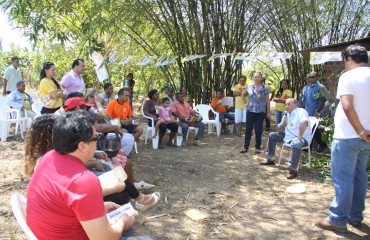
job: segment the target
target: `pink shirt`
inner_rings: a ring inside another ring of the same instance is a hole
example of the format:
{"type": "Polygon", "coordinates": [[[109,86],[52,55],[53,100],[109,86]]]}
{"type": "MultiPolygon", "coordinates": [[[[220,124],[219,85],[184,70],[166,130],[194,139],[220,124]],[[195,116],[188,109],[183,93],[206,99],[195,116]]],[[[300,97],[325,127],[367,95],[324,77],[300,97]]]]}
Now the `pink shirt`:
{"type": "Polygon", "coordinates": [[[188,117],[188,116],[192,114],[193,110],[187,102],[181,103],[177,101],[173,103],[172,103],[171,107],[171,111],[179,116],[184,119],[188,117]]]}
{"type": "Polygon", "coordinates": [[[170,113],[170,109],[169,107],[165,108],[162,106],[160,106],[160,113],[159,117],[163,119],[168,122],[171,120],[170,113]]]}
{"type": "Polygon", "coordinates": [[[68,94],[72,92],[80,92],[85,89],[85,84],[81,76],[77,74],[72,70],[71,71],[64,75],[61,81],[61,84],[66,91],[66,94],[68,94]]]}
{"type": "Polygon", "coordinates": [[[44,155],[34,172],[27,189],[27,199],[26,218],[27,224],[38,239],[89,239],[79,221],[89,221],[106,215],[103,199],[102,190],[99,180],[94,174],[84,167],[83,163],[79,158],[64,154],[60,154],[53,150],[44,155]]]}

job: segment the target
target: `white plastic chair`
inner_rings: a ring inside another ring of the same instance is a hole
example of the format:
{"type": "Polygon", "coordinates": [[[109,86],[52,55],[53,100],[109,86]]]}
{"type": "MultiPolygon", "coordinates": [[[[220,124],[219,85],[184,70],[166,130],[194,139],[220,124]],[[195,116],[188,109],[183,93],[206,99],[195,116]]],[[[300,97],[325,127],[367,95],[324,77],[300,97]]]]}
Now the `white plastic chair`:
{"type": "Polygon", "coordinates": [[[208,125],[208,133],[209,135],[212,131],[213,125],[216,127],[216,131],[217,137],[219,137],[221,132],[221,124],[219,120],[219,113],[215,112],[211,106],[209,105],[204,104],[200,104],[195,107],[195,108],[203,118],[202,122],[208,125]],[[211,111],[214,115],[215,113],[215,119],[213,120],[209,119],[209,111],[211,111]]]}
{"type": "MultiPolygon", "coordinates": [[[[180,135],[178,135],[177,138],[177,146],[181,146],[183,139],[182,132],[182,128],[180,125],[178,128],[178,133],[182,134],[180,135]]],[[[193,127],[194,126],[190,126],[189,125],[187,134],[186,136],[186,140],[185,140],[186,142],[189,136],[189,132],[191,131],[194,131],[195,132],[195,136],[198,132],[199,128],[193,127]]]]}
{"type": "Polygon", "coordinates": [[[36,113],[36,116],[41,116],[41,112],[43,105],[43,103],[41,102],[34,102],[31,107],[32,107],[32,111],[36,113]]]}
{"type": "Polygon", "coordinates": [[[12,195],[11,200],[11,205],[13,213],[18,223],[24,232],[26,236],[29,240],[37,240],[37,238],[36,237],[28,226],[26,220],[26,211],[27,199],[20,194],[17,193],[12,195]]]}
{"type": "Polygon", "coordinates": [[[14,123],[16,125],[15,128],[15,135],[19,134],[18,133],[18,128],[20,128],[20,131],[22,139],[24,139],[23,134],[26,128],[28,120],[28,118],[26,112],[24,117],[21,116],[21,114],[20,110],[10,108],[7,104],[6,101],[6,97],[2,96],[0,98],[0,135],[1,141],[6,141],[9,134],[9,128],[10,124],[14,123]]]}
{"type": "Polygon", "coordinates": [[[146,145],[148,140],[149,132],[151,132],[151,137],[153,148],[154,149],[158,149],[159,138],[157,135],[154,139],[153,137],[155,134],[155,128],[154,119],[151,117],[147,116],[144,114],[144,110],[142,108],[142,113],[143,117],[150,120],[151,122],[151,126],[147,125],[147,129],[145,139],[145,145],[146,145]]]}
{"type": "MultiPolygon", "coordinates": [[[[308,151],[308,168],[310,168],[311,156],[311,152],[310,147],[314,134],[317,129],[319,125],[319,121],[316,117],[310,116],[309,119],[311,127],[311,139],[308,143],[308,145],[302,148],[302,150],[307,149],[308,151]]],[[[283,153],[284,147],[288,147],[291,148],[291,144],[287,143],[283,143],[280,153],[279,161],[277,165],[278,166],[280,165],[283,153]]]]}

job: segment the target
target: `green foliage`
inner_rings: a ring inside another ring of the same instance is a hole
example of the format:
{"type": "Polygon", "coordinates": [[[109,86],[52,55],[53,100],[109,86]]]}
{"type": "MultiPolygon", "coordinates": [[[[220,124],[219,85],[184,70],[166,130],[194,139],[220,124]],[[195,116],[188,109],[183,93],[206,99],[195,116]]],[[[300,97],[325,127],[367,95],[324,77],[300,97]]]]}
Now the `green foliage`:
{"type": "Polygon", "coordinates": [[[324,157],[316,157],[311,160],[311,168],[330,168],[330,158],[324,157]]]}
{"type": "Polygon", "coordinates": [[[314,93],[314,98],[317,99],[325,99],[325,96],[321,91],[319,92],[315,94],[314,93]]]}
{"type": "MultiPolygon", "coordinates": [[[[184,85],[197,102],[208,102],[214,89],[218,87],[231,88],[242,73],[242,61],[232,61],[232,57],[206,61],[214,53],[241,52],[251,52],[259,50],[292,52],[295,56],[283,64],[280,72],[268,63],[262,65],[261,69],[267,79],[274,79],[275,85],[283,76],[291,80],[293,93],[299,92],[305,83],[305,76],[311,69],[307,62],[298,55],[299,50],[315,47],[325,44],[332,44],[364,36],[367,32],[370,25],[369,16],[370,6],[366,0],[334,0],[313,1],[309,0],[297,1],[290,0],[272,1],[265,0],[261,1],[244,0],[224,1],[199,1],[195,0],[183,1],[176,0],[158,1],[147,0],[129,1],[91,0],[1,0],[0,8],[8,12],[15,26],[23,28],[25,32],[35,44],[36,52],[30,59],[30,64],[33,68],[32,80],[37,81],[37,70],[43,60],[54,61],[58,66],[58,78],[69,69],[70,62],[76,57],[87,58],[91,52],[96,51],[106,57],[111,50],[127,55],[134,55],[140,57],[146,55],[174,55],[180,57],[192,54],[206,54],[206,58],[189,62],[181,62],[180,58],[171,67],[138,67],[132,64],[121,66],[117,63],[106,63],[112,81],[117,85],[124,79],[128,71],[136,73],[137,86],[140,92],[152,87],[158,87],[167,83],[178,89],[184,85]]],[[[93,67],[90,63],[84,77],[89,86],[94,86],[97,82],[93,67]]]]}

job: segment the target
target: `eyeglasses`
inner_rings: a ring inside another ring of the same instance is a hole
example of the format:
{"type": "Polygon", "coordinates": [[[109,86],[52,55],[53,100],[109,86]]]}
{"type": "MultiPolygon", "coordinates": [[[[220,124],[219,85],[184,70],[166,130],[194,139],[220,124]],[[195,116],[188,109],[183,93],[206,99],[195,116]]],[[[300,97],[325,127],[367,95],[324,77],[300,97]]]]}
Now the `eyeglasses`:
{"type": "Polygon", "coordinates": [[[310,76],[307,78],[316,78],[318,76],[310,76]]]}
{"type": "Polygon", "coordinates": [[[97,133],[89,139],[84,142],[88,142],[99,141],[100,137],[101,136],[97,133]]]}

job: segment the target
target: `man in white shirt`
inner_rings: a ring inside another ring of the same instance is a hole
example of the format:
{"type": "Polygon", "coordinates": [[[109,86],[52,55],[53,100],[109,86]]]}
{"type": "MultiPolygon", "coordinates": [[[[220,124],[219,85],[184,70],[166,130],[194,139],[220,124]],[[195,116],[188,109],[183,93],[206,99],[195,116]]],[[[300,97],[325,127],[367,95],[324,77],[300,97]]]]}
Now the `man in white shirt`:
{"type": "Polygon", "coordinates": [[[307,146],[308,142],[310,142],[312,138],[311,133],[311,126],[308,113],[304,108],[298,108],[298,102],[295,98],[290,98],[286,100],[286,109],[287,111],[282,119],[281,123],[278,124],[278,132],[273,132],[269,134],[268,145],[267,150],[268,158],[266,162],[259,163],[262,165],[275,165],[273,160],[275,155],[275,150],[277,142],[283,142],[290,143],[292,148],[291,153],[289,160],[289,173],[287,177],[288,179],[292,179],[298,177],[298,169],[300,156],[302,147],[307,146]]]}
{"type": "Polygon", "coordinates": [[[11,91],[15,91],[16,89],[16,84],[21,81],[22,81],[22,77],[21,73],[19,69],[20,62],[18,57],[12,57],[11,59],[12,65],[5,69],[4,74],[3,78],[4,80],[3,89],[3,95],[9,94],[11,91]]]}
{"type": "Polygon", "coordinates": [[[343,233],[347,232],[347,222],[355,227],[359,227],[364,219],[363,212],[365,208],[365,201],[368,184],[368,174],[366,168],[370,152],[370,109],[368,105],[369,101],[370,83],[370,68],[368,64],[369,59],[367,51],[364,47],[357,45],[351,45],[342,52],[342,57],[347,71],[340,78],[338,84],[337,97],[340,101],[337,107],[334,120],[335,126],[331,151],[331,173],[332,179],[335,189],[335,196],[329,208],[329,214],[327,218],[316,222],[316,226],[325,229],[343,233]]]}
{"type": "Polygon", "coordinates": [[[12,108],[20,110],[21,112],[22,117],[24,116],[24,112],[27,112],[27,117],[33,119],[36,117],[36,113],[32,111],[32,108],[33,100],[31,96],[25,92],[25,84],[22,80],[16,84],[17,90],[13,91],[8,95],[7,100],[8,105],[12,108]]]}
{"type": "Polygon", "coordinates": [[[115,99],[114,89],[112,84],[109,82],[107,83],[105,83],[103,87],[104,88],[104,92],[100,94],[101,99],[102,97],[103,103],[103,108],[106,109],[109,102],[115,99]]]}
{"type": "Polygon", "coordinates": [[[68,94],[74,92],[81,92],[86,89],[85,88],[85,84],[82,75],[84,72],[85,67],[84,60],[80,59],[77,59],[73,61],[72,66],[72,70],[63,76],[61,83],[62,86],[65,90],[66,94],[68,94]]]}

